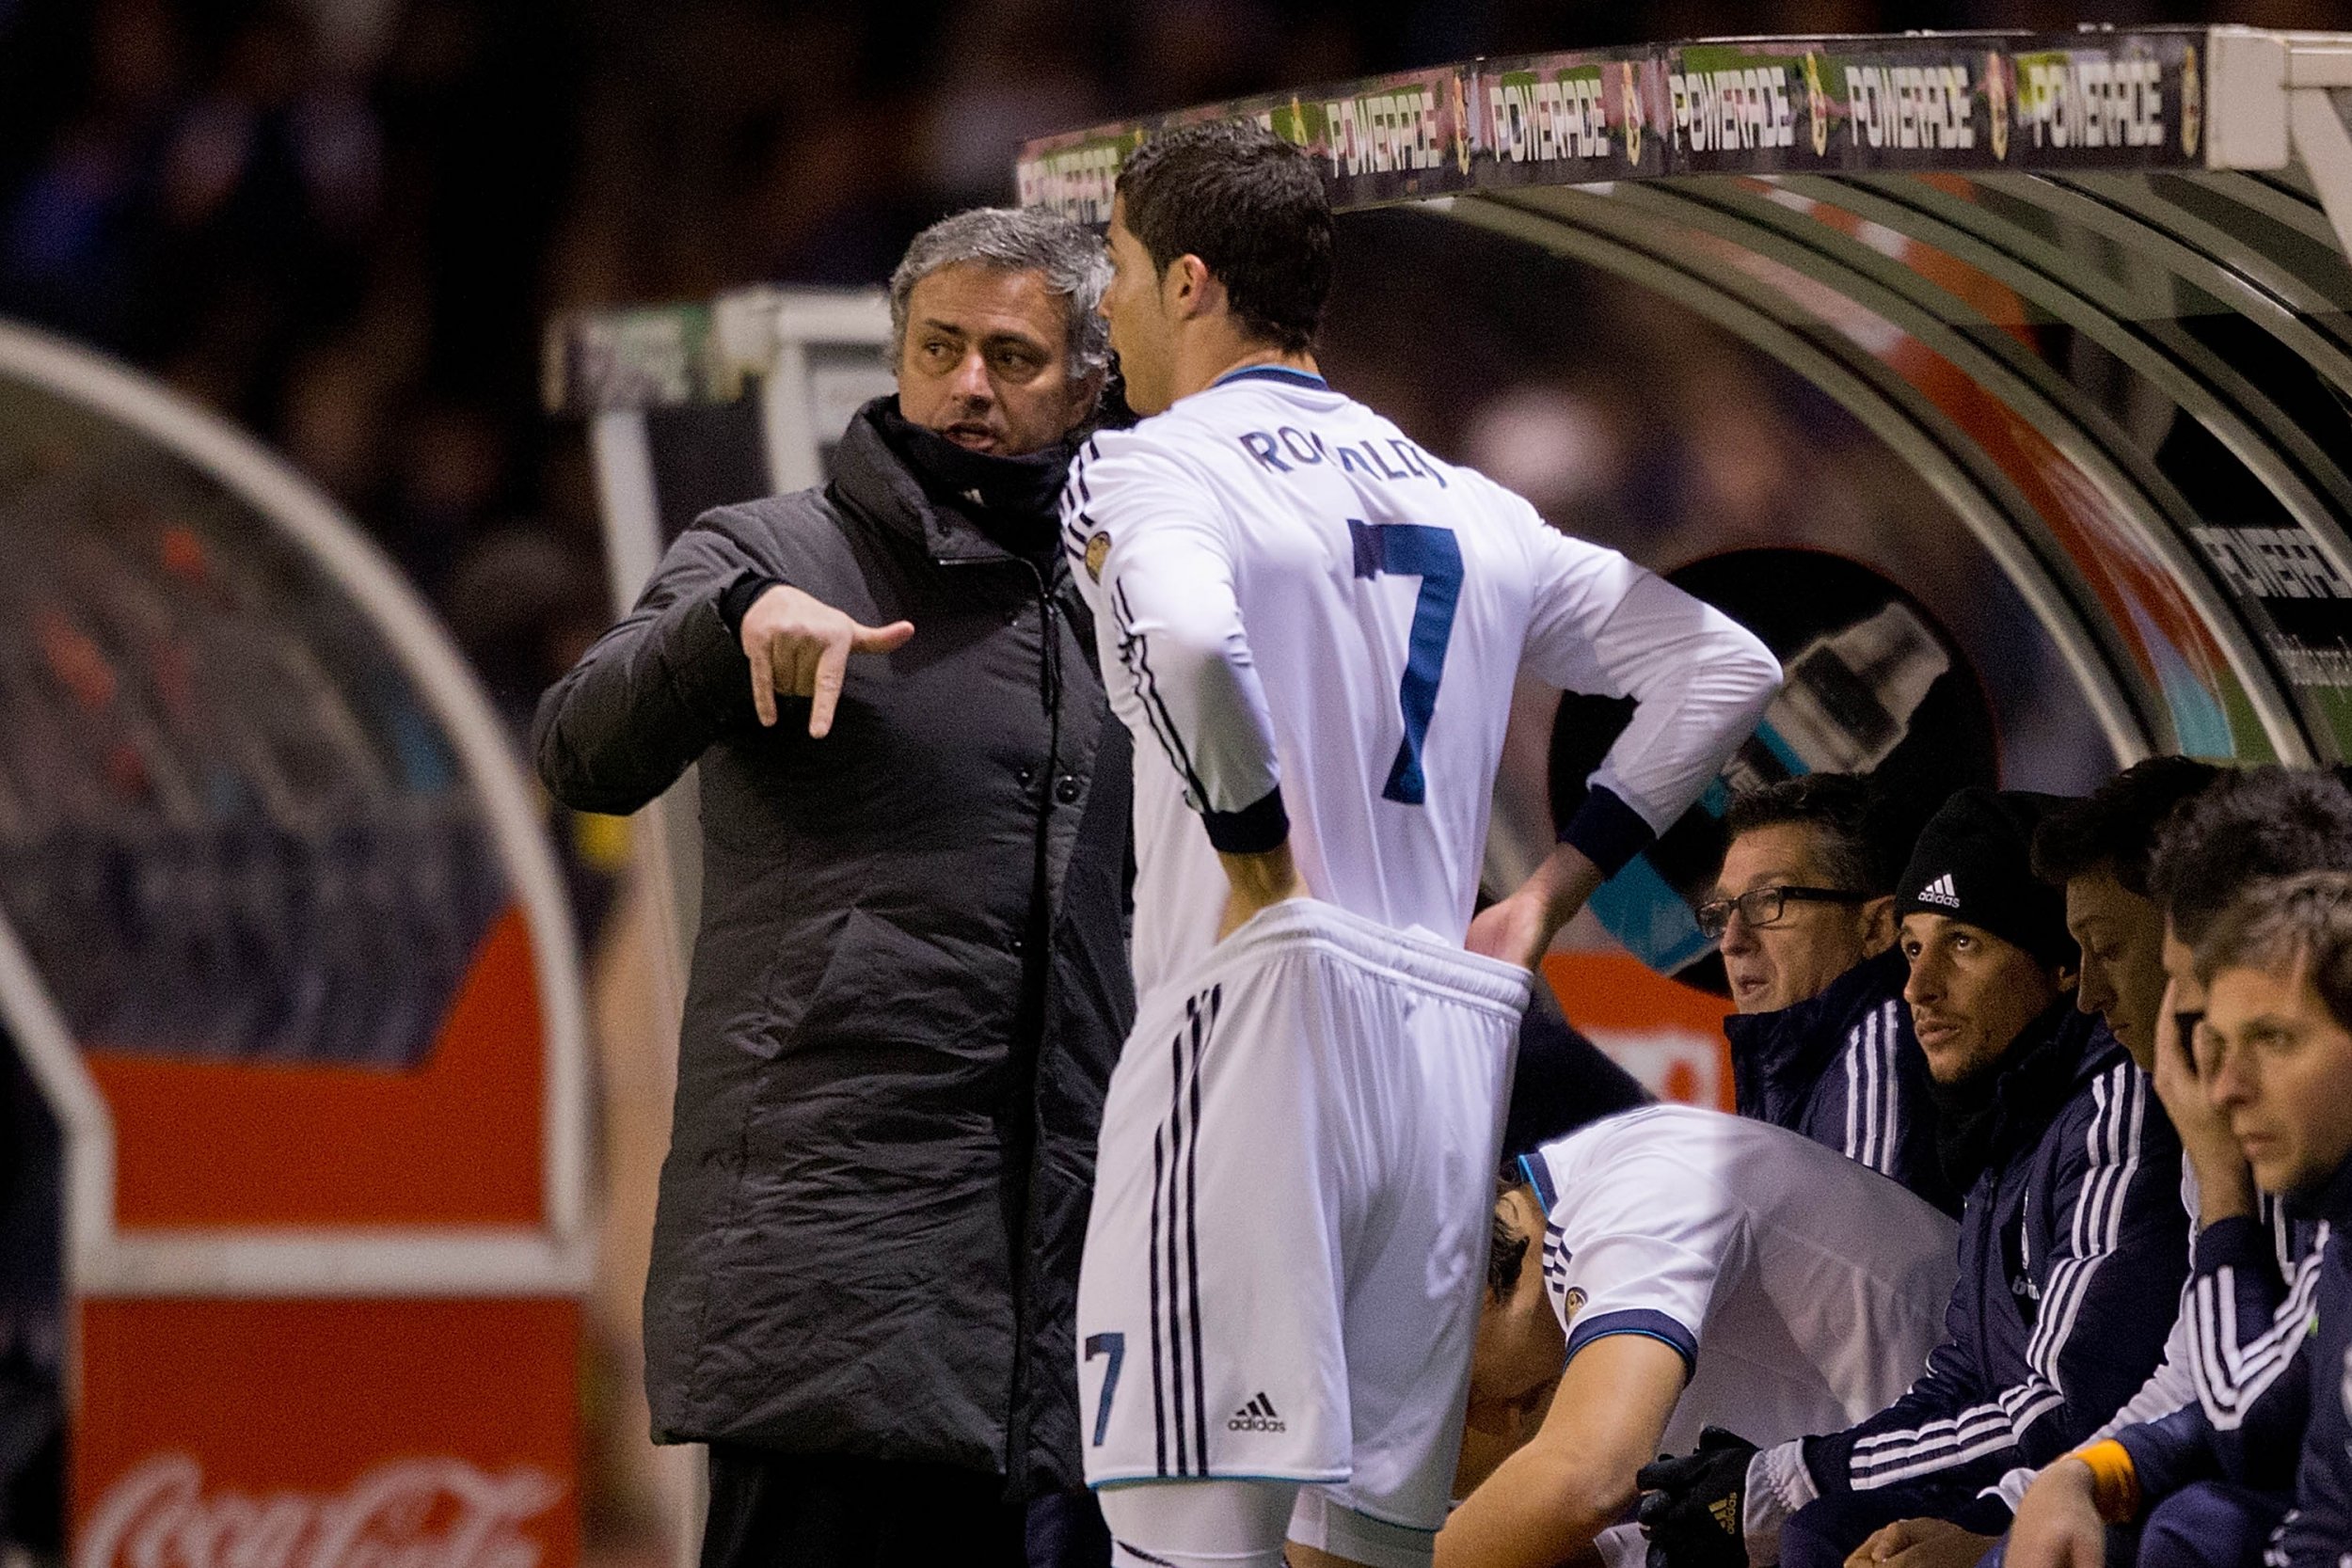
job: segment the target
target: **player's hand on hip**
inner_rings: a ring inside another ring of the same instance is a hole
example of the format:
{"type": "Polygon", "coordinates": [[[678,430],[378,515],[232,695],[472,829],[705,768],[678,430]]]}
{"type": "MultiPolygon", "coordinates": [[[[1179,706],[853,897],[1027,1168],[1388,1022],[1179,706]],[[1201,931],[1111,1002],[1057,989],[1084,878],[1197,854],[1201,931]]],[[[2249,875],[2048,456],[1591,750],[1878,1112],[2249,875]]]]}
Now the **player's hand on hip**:
{"type": "Polygon", "coordinates": [[[1219,853],[1219,859],[1229,881],[1229,896],[1216,933],[1219,942],[1259,913],[1277,903],[1311,895],[1285,843],[1262,853],[1219,853]]]}
{"type": "Polygon", "coordinates": [[[1470,952],[1533,971],[1549,945],[1554,930],[1546,916],[1542,900],[1524,891],[1494,903],[1472,918],[1464,943],[1470,952]]]}
{"type": "Polygon", "coordinates": [[[1470,951],[1534,971],[1560,928],[1580,910],[1604,879],[1598,868],[1574,846],[1561,842],[1517,891],[1477,914],[1465,940],[1470,951]]]}
{"type": "Polygon", "coordinates": [[[902,619],[882,627],[867,626],[797,588],[778,584],[763,592],[745,613],[740,627],[740,644],[747,659],[755,705],[762,726],[773,726],[778,719],[778,695],[811,699],[808,734],[819,739],[830,732],[850,655],[889,653],[903,645],[914,634],[914,625],[902,619]]]}

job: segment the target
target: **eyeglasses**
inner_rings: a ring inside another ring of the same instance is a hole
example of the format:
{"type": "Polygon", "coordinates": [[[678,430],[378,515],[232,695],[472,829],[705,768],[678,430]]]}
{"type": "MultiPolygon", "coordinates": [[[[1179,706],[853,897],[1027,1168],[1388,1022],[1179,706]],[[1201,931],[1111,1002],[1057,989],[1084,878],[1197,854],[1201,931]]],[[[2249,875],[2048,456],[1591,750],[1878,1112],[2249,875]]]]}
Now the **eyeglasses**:
{"type": "Polygon", "coordinates": [[[1753,889],[1733,898],[1716,899],[1698,905],[1694,912],[1700,931],[1710,940],[1722,937],[1735,910],[1749,927],[1771,927],[1783,919],[1788,902],[1862,903],[1873,895],[1862,893],[1802,886],[1771,886],[1753,889]]]}

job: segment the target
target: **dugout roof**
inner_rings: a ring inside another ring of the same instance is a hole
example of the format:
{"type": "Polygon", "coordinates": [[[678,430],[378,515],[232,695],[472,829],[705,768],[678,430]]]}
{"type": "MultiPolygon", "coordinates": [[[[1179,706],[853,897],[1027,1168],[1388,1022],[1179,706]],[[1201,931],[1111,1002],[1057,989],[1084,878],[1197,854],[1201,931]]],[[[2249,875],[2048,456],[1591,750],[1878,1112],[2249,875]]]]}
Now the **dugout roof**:
{"type": "Polygon", "coordinates": [[[1240,101],[1052,136],[1025,147],[1016,168],[1020,199],[1104,224],[1120,160],[1156,129],[1215,118],[1251,117],[1312,152],[1341,211],[1406,203],[1629,278],[1719,324],[1835,398],[1888,445],[1960,518],[2030,606],[2119,759],[2170,749],[2218,757],[2344,760],[2352,754],[2352,265],[2351,37],[2214,29],[1714,40],[1469,62],[1240,101]]]}

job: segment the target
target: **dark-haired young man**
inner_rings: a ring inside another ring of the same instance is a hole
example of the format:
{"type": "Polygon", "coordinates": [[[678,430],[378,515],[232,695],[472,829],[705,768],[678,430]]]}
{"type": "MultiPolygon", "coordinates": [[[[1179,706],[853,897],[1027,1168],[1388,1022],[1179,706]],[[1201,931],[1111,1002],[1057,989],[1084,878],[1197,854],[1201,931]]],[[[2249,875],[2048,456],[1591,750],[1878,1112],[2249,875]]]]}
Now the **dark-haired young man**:
{"type": "Polygon", "coordinates": [[[1331,221],[1320,177],[1303,153],[1253,124],[1172,131],[1144,145],[1120,174],[1109,236],[1115,276],[1104,304],[1138,427],[1088,443],[1064,495],[1065,542],[1094,608],[1113,705],[1137,736],[1135,960],[1140,1012],[1108,1094],[1078,1305],[1082,1387],[1092,1414],[1087,1462],[1123,1562],[1273,1568],[1289,1533],[1297,1563],[1340,1560],[1420,1568],[1443,1520],[1460,1431],[1508,1060],[1535,958],[1587,894],[1692,801],[1771,700],[1779,672],[1762,645],[1725,618],[1614,554],[1556,533],[1518,497],[1438,459],[1322,381],[1311,347],[1330,277],[1331,221]],[[1635,697],[1640,705],[1556,851],[1527,885],[1471,918],[1490,799],[1514,679],[1522,668],[1553,685],[1635,697]]]}
{"type": "Polygon", "coordinates": [[[2320,1227],[2257,1196],[2254,1174],[2189,1050],[2207,1003],[2192,952],[2249,885],[2315,869],[2352,870],[2352,797],[2328,774],[2267,768],[2225,774],[2170,816],[2146,877],[2164,912],[2163,961],[2169,981],[2156,1026],[2154,1082],[2185,1146],[2184,1196],[2195,1226],[2192,1281],[2158,1374],[2085,1449],[2099,1449],[2100,1471],[2072,1456],[2049,1466],[2024,1491],[2016,1475],[2004,1481],[2004,1494],[2023,1493],[2007,1557],[2013,1568],[2101,1561],[2110,1526],[2142,1528],[2140,1560],[2150,1565],[2235,1564],[2253,1555],[2289,1505],[2293,1453],[2306,1412],[2301,1333],[2318,1285],[2320,1227]],[[2131,1477],[2130,1488],[2094,1485],[2099,1474],[2131,1477]]]}
{"type": "Polygon", "coordinates": [[[1798,1132],[1888,1176],[1948,1213],[1958,1213],[1960,1186],[1946,1178],[1938,1159],[1928,1070],[1900,996],[1909,968],[1895,945],[1894,886],[1909,851],[1877,786],[1862,776],[1818,772],[1736,795],[1726,816],[1729,840],[1714,890],[1696,913],[1703,932],[1718,938],[1737,1014],[1725,1020],[1740,1113],[1798,1132]]]}
{"type": "Polygon", "coordinates": [[[1909,1393],[1858,1426],[1746,1455],[1744,1445],[1662,1463],[1645,1472],[1645,1525],[1677,1568],[1726,1561],[1716,1510],[1727,1501],[1767,1560],[1774,1535],[1785,1568],[1836,1568],[1859,1549],[1921,1563],[1974,1563],[2008,1523],[2008,1504],[1983,1492],[2016,1465],[2046,1464],[2106,1420],[2147,1380],[2166,1338],[2171,1302],[2186,1264],[2177,1147],[2138,1069],[2101,1025],[2072,1007],[2074,957],[2058,892],[2031,877],[2027,845],[2050,798],[1968,788],[1956,794],[1926,827],[1899,884],[1900,945],[1912,966],[1905,995],[1942,1103],[1941,1137],[1950,1167],[1978,1171],[1960,1222],[1960,1284],[1948,1305],[1947,1335],[1909,1393]]]}
{"type": "Polygon", "coordinates": [[[1689,1106],[1655,1106],[1601,1119],[1525,1157],[1498,1200],[1486,1297],[1473,1355],[1470,1408],[1457,1488],[1469,1492],[1438,1541],[1439,1568],[1548,1568],[1597,1545],[1606,1561],[1640,1560],[1639,1532],[1621,1523],[1635,1496],[1635,1474],[1664,1444],[1688,1448],[1711,1425],[1771,1443],[1864,1418],[1900,1394],[1937,1340],[1956,1266],[1953,1225],[1915,1196],[1789,1131],[1689,1106]]]}
{"type": "Polygon", "coordinates": [[[2157,756],[2130,767],[2084,800],[2061,804],[2042,820],[2033,841],[2033,866],[2040,879],[2064,889],[2067,927],[2081,955],[2075,1004],[2085,1013],[2098,1013],[2145,1073],[2155,1070],[2157,1025],[2166,984],[2163,912],[2150,893],[2149,877],[2159,831],[2175,811],[2215,783],[2221,771],[2215,766],[2181,756],[2157,756]]]}

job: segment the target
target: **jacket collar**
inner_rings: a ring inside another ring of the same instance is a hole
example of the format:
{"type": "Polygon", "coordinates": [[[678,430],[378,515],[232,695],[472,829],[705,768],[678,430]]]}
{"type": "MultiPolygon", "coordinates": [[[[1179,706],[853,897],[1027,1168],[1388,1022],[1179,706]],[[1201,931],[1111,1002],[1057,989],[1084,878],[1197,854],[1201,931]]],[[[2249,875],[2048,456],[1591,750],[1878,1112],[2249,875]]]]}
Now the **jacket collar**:
{"type": "Polygon", "coordinates": [[[1956,1189],[1966,1190],[1986,1174],[1997,1175],[2018,1150],[2033,1147],[2084,1082],[2110,1068],[2125,1054],[2097,1018],[2075,1011],[2071,995],[2063,995],[2026,1025],[2003,1059],[1987,1072],[1955,1084],[1931,1083],[1929,1093],[1935,1107],[1938,1157],[1947,1180],[1956,1189]]]}
{"type": "Polygon", "coordinates": [[[1772,1085],[1807,1088],[1842,1047],[1853,1022],[1902,990],[1909,966],[1898,948],[1891,948],[1847,970],[1816,995],[1776,1011],[1725,1017],[1724,1030],[1741,1064],[1772,1085]]]}
{"type": "Polygon", "coordinates": [[[891,446],[881,430],[880,416],[885,408],[896,409],[895,394],[870,401],[853,416],[834,454],[832,490],[859,512],[922,548],[929,558],[940,562],[1016,562],[1021,559],[990,537],[957,506],[933,499],[911,467],[891,446]]]}
{"type": "Polygon", "coordinates": [[[2083,1085],[2129,1056],[2097,1015],[2078,1012],[2069,991],[2029,1024],[2021,1037],[2025,1045],[2000,1068],[1994,1089],[1994,1159],[2015,1148],[2037,1141],[2054,1117],[2083,1085]]]}

